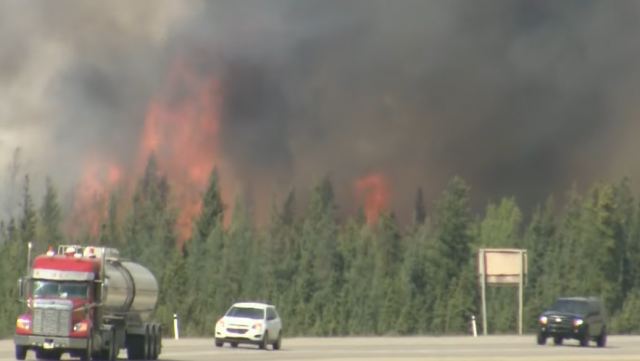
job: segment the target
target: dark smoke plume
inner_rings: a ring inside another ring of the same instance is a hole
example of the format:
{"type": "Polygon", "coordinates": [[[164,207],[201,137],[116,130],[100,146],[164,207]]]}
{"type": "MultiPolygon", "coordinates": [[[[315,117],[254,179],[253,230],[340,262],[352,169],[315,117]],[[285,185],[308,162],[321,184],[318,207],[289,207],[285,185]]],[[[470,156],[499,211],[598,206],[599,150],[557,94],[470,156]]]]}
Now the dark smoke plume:
{"type": "Polygon", "coordinates": [[[293,187],[305,189],[325,175],[330,175],[344,209],[354,210],[353,181],[371,172],[385,173],[391,186],[392,208],[407,219],[417,189],[422,186],[427,200],[433,200],[452,176],[461,175],[471,186],[474,199],[479,206],[503,196],[514,196],[524,207],[538,203],[552,193],[562,192],[575,182],[584,186],[596,180],[630,176],[636,183],[640,177],[640,163],[635,161],[637,120],[636,105],[640,89],[640,7],[636,1],[505,1],[249,0],[245,1],[165,2],[151,1],[79,2],[72,1],[0,2],[0,162],[10,164],[14,148],[20,147],[32,173],[49,175],[66,190],[75,185],[88,156],[124,160],[136,153],[148,103],[156,94],[176,58],[185,59],[197,74],[218,78],[222,90],[221,148],[234,170],[234,176],[260,204],[293,187]]]}

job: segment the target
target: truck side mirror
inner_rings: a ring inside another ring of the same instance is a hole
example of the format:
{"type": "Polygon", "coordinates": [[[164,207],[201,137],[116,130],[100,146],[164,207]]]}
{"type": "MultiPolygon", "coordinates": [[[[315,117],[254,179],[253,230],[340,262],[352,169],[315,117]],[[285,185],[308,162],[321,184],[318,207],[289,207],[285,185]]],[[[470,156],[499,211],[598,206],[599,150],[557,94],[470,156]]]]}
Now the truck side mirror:
{"type": "Polygon", "coordinates": [[[25,283],[24,278],[20,277],[17,284],[18,286],[18,292],[19,298],[20,300],[24,299],[25,295],[25,289],[24,291],[25,283]]]}

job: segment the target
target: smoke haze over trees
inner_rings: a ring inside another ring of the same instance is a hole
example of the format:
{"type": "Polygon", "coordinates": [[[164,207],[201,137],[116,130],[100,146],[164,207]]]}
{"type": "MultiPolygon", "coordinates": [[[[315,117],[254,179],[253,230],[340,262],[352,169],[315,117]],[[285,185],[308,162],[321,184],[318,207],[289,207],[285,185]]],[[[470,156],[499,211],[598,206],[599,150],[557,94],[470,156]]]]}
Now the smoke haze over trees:
{"type": "MultiPolygon", "coordinates": [[[[212,146],[202,148],[222,170],[223,184],[233,194],[244,193],[265,222],[272,196],[282,197],[293,187],[308,188],[327,173],[331,175],[342,211],[356,211],[353,182],[373,172],[385,175],[391,190],[389,204],[402,220],[409,220],[415,189],[422,187],[426,199],[434,199],[452,176],[461,175],[471,185],[477,210],[487,201],[514,195],[528,211],[549,194],[560,192],[576,182],[581,189],[596,181],[630,176],[636,190],[640,167],[634,162],[639,64],[640,43],[631,34],[640,27],[636,2],[562,1],[487,1],[470,3],[463,1],[276,1],[228,2],[118,1],[103,3],[2,1],[0,9],[0,93],[5,105],[0,108],[0,163],[3,167],[0,197],[14,211],[17,205],[5,171],[16,148],[21,148],[22,170],[35,176],[48,175],[59,185],[62,203],[68,209],[92,166],[103,184],[110,164],[118,164],[130,190],[144,163],[130,160],[139,157],[146,119],[158,97],[171,109],[193,94],[169,80],[179,63],[195,78],[216,82],[209,100],[218,103],[215,114],[218,129],[212,146]]],[[[173,147],[164,153],[180,152],[173,147]]]]}
{"type": "MultiPolygon", "coordinates": [[[[3,309],[0,318],[9,335],[17,312],[15,280],[22,272],[27,240],[42,248],[53,239],[117,246],[155,271],[163,288],[158,315],[167,323],[171,314],[219,314],[236,298],[266,298],[279,305],[293,334],[464,333],[469,315],[478,311],[472,254],[480,246],[520,246],[530,250],[531,272],[526,293],[528,325],[542,307],[561,292],[601,294],[615,318],[617,331],[636,331],[640,293],[637,282],[640,241],[637,193],[640,189],[637,107],[640,85],[640,40],[640,4],[629,1],[461,1],[381,0],[113,1],[101,3],[0,0],[0,266],[3,309]],[[248,268],[238,279],[227,278],[223,270],[248,268]],[[570,256],[591,264],[559,262],[570,256]],[[247,253],[260,261],[242,263],[247,253]]],[[[507,332],[515,321],[515,299],[508,289],[492,289],[490,311],[497,319],[493,331],[507,332]]],[[[186,319],[187,334],[208,334],[214,320],[186,319]]]]}

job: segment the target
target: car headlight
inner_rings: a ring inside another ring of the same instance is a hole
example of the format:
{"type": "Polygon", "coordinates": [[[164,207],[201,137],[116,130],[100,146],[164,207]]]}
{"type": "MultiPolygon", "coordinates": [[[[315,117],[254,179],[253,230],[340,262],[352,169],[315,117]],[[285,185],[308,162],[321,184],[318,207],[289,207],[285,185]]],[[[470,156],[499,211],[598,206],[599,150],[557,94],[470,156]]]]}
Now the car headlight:
{"type": "Polygon", "coordinates": [[[540,324],[545,325],[548,323],[548,318],[545,316],[541,316],[539,319],[540,324]]]}
{"type": "Polygon", "coordinates": [[[577,327],[581,326],[584,322],[584,320],[582,319],[576,319],[573,321],[573,325],[576,327],[577,327]]]}
{"type": "Polygon", "coordinates": [[[252,330],[253,329],[259,332],[261,331],[263,327],[262,323],[256,323],[252,326],[252,330]]]}

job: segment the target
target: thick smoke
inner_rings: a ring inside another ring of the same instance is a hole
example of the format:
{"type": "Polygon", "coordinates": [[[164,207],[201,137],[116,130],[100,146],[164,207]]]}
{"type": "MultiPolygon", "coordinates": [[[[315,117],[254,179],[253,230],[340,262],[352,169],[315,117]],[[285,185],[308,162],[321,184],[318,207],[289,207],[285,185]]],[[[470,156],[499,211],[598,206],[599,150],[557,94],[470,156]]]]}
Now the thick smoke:
{"type": "MultiPolygon", "coordinates": [[[[304,191],[326,174],[332,178],[343,210],[354,210],[353,181],[374,172],[386,174],[391,186],[391,205],[401,217],[409,217],[417,187],[423,187],[427,201],[436,198],[452,175],[461,175],[470,185],[477,205],[505,196],[514,196],[526,208],[568,188],[574,181],[583,186],[600,179],[615,179],[629,174],[636,183],[640,176],[640,165],[635,161],[637,120],[636,100],[640,90],[640,41],[635,35],[640,29],[640,10],[636,2],[546,1],[444,1],[306,0],[256,1],[157,2],[40,2],[2,1],[0,9],[0,163],[9,165],[16,147],[21,147],[26,170],[35,175],[49,174],[63,190],[73,187],[86,163],[98,158],[122,161],[136,153],[149,101],[157,94],[174,60],[183,58],[199,75],[218,79],[222,95],[221,139],[224,156],[234,168],[233,176],[260,205],[293,187],[304,191]]],[[[2,199],[8,199],[9,187],[0,188],[2,199]]]]}

